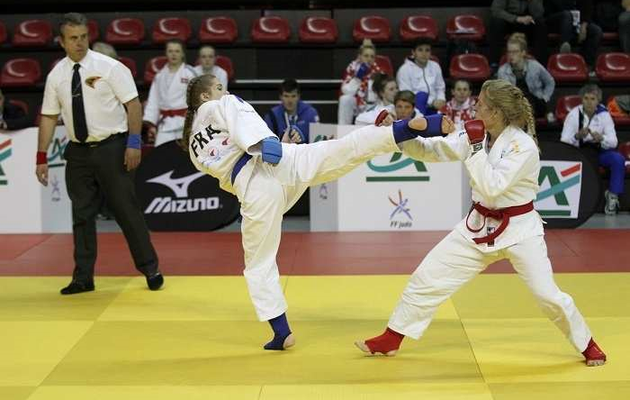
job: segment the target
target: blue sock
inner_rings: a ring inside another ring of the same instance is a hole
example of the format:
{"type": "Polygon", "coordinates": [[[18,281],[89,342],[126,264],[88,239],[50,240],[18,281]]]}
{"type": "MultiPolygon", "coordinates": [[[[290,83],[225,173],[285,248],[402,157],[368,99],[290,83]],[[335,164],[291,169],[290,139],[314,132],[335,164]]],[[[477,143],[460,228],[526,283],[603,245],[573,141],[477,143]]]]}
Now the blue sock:
{"type": "Polygon", "coordinates": [[[286,313],[279,316],[268,321],[270,324],[274,332],[274,338],[264,346],[264,350],[284,350],[283,344],[285,340],[291,333],[286,316],[286,313]]]}

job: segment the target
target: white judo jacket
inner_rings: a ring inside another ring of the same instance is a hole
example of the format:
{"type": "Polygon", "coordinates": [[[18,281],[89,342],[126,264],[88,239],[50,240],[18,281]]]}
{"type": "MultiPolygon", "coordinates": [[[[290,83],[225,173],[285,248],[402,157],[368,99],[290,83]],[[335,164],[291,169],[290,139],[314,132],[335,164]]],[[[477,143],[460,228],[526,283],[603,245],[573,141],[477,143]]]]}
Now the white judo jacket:
{"type": "MultiPolygon", "coordinates": [[[[246,152],[254,156],[261,156],[260,142],[266,138],[275,136],[251,105],[234,95],[225,95],[219,100],[208,101],[202,104],[197,111],[193,124],[189,147],[190,158],[197,169],[218,179],[222,189],[233,194],[237,194],[231,182],[231,176],[234,166],[240,157],[246,152]]],[[[243,168],[239,173],[239,182],[243,182],[245,187],[253,168],[243,168]]]]}
{"type": "MultiPolygon", "coordinates": [[[[455,132],[445,137],[423,138],[403,142],[401,146],[403,153],[416,160],[430,162],[463,161],[469,173],[472,190],[472,200],[489,209],[498,209],[526,204],[536,199],[539,187],[538,178],[540,169],[539,150],[533,139],[520,128],[509,126],[500,135],[488,153],[484,148],[472,156],[468,137],[465,131],[455,132]]],[[[488,217],[486,227],[477,233],[471,232],[466,226],[466,218],[454,228],[482,252],[493,252],[510,246],[531,237],[544,234],[542,219],[534,209],[528,213],[512,217],[505,231],[496,238],[493,245],[474,243],[473,239],[486,236],[501,223],[488,217]]],[[[476,211],[472,211],[468,223],[474,230],[483,226],[483,217],[476,211]]]]}
{"type": "Polygon", "coordinates": [[[156,146],[168,141],[181,138],[185,119],[185,109],[187,109],[186,94],[188,84],[197,74],[192,66],[183,63],[173,76],[169,76],[169,72],[168,65],[164,66],[155,76],[151,85],[147,102],[144,112],[143,120],[149,122],[157,127],[157,131],[156,146]],[[164,116],[162,112],[169,110],[182,110],[182,115],[172,116],[164,116]]]}

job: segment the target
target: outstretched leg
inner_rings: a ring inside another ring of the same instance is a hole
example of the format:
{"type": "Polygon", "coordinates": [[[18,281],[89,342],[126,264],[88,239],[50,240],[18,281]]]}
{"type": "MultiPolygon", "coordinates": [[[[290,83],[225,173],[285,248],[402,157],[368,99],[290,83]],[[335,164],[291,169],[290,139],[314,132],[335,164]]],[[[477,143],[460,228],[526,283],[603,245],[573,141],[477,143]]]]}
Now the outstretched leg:
{"type": "Polygon", "coordinates": [[[517,272],[532,292],[542,310],[547,316],[562,332],[579,352],[583,353],[587,360],[587,365],[600,365],[604,363],[606,358],[603,352],[599,355],[595,354],[597,345],[593,342],[594,346],[589,344],[592,340],[591,332],[583,317],[577,308],[571,296],[561,291],[554,280],[551,264],[547,255],[547,248],[543,236],[535,236],[507,249],[508,258],[517,272]]]}
{"type": "Polygon", "coordinates": [[[383,334],[374,338],[354,343],[366,353],[382,353],[390,356],[395,354],[404,336],[408,336],[416,339],[420,338],[429,325],[437,308],[462,286],[473,278],[489,264],[498,259],[498,253],[485,254],[478,250],[472,242],[468,242],[459,232],[453,231],[432,249],[412,275],[389,321],[387,329],[383,334]]]}

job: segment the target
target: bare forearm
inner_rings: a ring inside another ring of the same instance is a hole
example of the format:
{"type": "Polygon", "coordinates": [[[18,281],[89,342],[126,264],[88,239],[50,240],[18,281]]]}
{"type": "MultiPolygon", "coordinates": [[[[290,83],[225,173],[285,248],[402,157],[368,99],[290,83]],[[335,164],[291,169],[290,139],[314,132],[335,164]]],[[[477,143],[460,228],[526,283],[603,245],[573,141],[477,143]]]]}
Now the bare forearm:
{"type": "Polygon", "coordinates": [[[128,118],[128,126],[130,134],[140,134],[142,127],[142,108],[138,98],[136,98],[126,103],[128,118]]]}
{"type": "Polygon", "coordinates": [[[38,151],[46,152],[51,142],[58,119],[58,115],[51,116],[49,115],[41,115],[41,116],[38,134],[38,151]]]}

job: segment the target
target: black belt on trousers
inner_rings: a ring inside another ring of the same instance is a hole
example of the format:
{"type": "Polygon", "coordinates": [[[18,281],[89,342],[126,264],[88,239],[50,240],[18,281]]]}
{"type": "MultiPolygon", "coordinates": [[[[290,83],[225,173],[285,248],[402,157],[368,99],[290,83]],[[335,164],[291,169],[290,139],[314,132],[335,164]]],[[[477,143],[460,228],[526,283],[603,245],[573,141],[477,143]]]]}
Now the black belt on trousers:
{"type": "Polygon", "coordinates": [[[74,145],[88,147],[97,147],[112,141],[118,139],[122,138],[126,136],[128,132],[122,132],[120,133],[116,133],[111,135],[104,139],[99,141],[89,142],[72,142],[74,145]]]}
{"type": "Polygon", "coordinates": [[[238,160],[235,164],[231,174],[231,181],[232,185],[233,185],[237,176],[240,171],[244,166],[252,157],[253,156],[247,153],[244,153],[238,160]]]}

